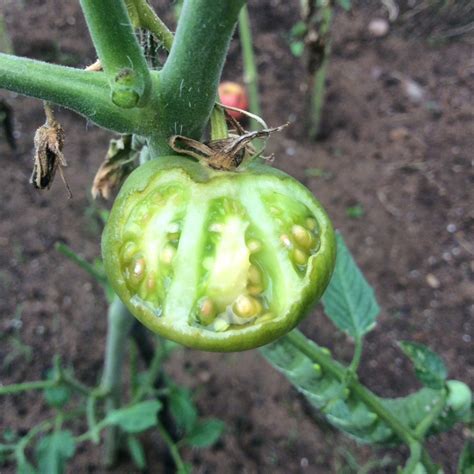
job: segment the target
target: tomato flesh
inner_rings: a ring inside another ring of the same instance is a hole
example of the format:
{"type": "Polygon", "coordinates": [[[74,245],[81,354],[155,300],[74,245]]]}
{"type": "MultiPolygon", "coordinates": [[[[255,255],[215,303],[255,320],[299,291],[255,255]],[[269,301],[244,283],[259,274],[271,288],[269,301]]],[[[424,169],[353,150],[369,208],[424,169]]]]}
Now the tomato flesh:
{"type": "Polygon", "coordinates": [[[289,176],[263,165],[255,165],[244,171],[230,172],[214,171],[181,156],[149,161],[129,177],[115,203],[103,237],[103,252],[107,273],[114,288],[133,314],[152,330],[187,346],[206,350],[231,351],[248,349],[267,343],[292,329],[324,291],[333,268],[335,253],[334,236],[329,220],[321,207],[306,188],[289,176]]]}

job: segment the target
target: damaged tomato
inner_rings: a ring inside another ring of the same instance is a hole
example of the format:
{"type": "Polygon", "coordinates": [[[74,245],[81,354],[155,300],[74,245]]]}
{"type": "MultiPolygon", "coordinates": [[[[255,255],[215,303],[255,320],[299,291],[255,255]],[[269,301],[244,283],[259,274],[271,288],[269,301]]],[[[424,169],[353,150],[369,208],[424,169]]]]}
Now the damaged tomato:
{"type": "Polygon", "coordinates": [[[253,162],[243,171],[217,171],[179,155],[150,161],[133,172],[127,180],[115,202],[103,236],[103,255],[108,276],[115,291],[133,314],[151,330],[186,346],[211,351],[236,351],[254,348],[270,342],[290,331],[308,312],[320,297],[328,284],[335,261],[335,242],[331,223],[321,206],[304,186],[286,174],[263,164],[253,162]]]}

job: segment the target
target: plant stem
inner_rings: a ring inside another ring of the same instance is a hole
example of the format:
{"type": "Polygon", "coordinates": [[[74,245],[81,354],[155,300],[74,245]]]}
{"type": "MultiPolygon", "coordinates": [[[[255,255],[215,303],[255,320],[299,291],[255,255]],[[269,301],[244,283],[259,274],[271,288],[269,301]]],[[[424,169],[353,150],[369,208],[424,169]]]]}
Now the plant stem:
{"type": "MultiPolygon", "coordinates": [[[[388,425],[406,444],[411,445],[416,442],[415,438],[408,427],[404,426],[396,417],[386,410],[376,395],[371,392],[354,379],[348,379],[347,384],[348,388],[388,425]]],[[[325,370],[337,377],[342,383],[346,382],[346,369],[323,350],[313,343],[309,344],[305,336],[299,330],[293,330],[284,337],[300,351],[312,360],[317,363],[325,370]]]]}
{"type": "MultiPolygon", "coordinates": [[[[133,319],[127,309],[117,296],[109,307],[108,314],[108,329],[106,347],[104,370],[100,388],[102,392],[107,394],[106,403],[106,411],[109,412],[119,407],[120,401],[122,377],[122,370],[127,338],[133,323],[133,319]]],[[[118,430],[116,426],[112,426],[107,429],[105,444],[104,462],[106,466],[111,466],[115,463],[118,446],[118,430]]]]}
{"type": "MultiPolygon", "coordinates": [[[[249,109],[251,113],[258,116],[262,116],[260,104],[258,86],[258,75],[254,53],[249,15],[247,6],[245,4],[241,10],[239,16],[239,34],[242,47],[244,74],[244,79],[249,95],[249,109]]],[[[250,129],[255,130],[259,128],[258,123],[252,119],[250,123],[250,129]]]]}
{"type": "Polygon", "coordinates": [[[102,127],[121,133],[136,133],[145,136],[153,127],[151,114],[141,110],[124,110],[114,105],[110,100],[107,79],[104,73],[86,71],[0,53],[0,87],[14,92],[48,101],[75,111],[102,127]]]}
{"type": "MultiPolygon", "coordinates": [[[[347,369],[343,365],[336,361],[324,350],[316,345],[313,341],[309,341],[301,332],[295,329],[283,337],[291,344],[314,362],[320,365],[326,371],[339,379],[344,384],[383,421],[387,424],[400,439],[413,449],[418,445],[416,449],[420,449],[422,461],[430,474],[436,474],[436,468],[429,455],[420,443],[417,433],[413,433],[410,428],[401,423],[396,417],[385,408],[377,396],[358,382],[358,380],[352,377],[347,377],[347,369]]],[[[438,403],[436,407],[433,411],[437,411],[438,403]]]]}
{"type": "Polygon", "coordinates": [[[173,153],[167,142],[172,135],[179,134],[199,140],[209,119],[216,97],[218,84],[228,48],[240,8],[244,4],[244,0],[186,0],[183,6],[172,48],[160,76],[160,83],[158,92],[159,128],[151,141],[152,153],[155,156],[173,153]]]}
{"type": "Polygon", "coordinates": [[[146,29],[156,36],[166,50],[170,51],[174,38],[173,34],[159,17],[146,0],[125,0],[126,5],[129,13],[133,12],[133,16],[130,14],[134,28],[142,28],[146,29]]]}
{"type": "Polygon", "coordinates": [[[350,364],[349,369],[351,373],[355,375],[358,369],[360,362],[362,354],[363,346],[362,338],[360,336],[355,338],[354,343],[355,344],[354,353],[352,360],[350,364]]]}
{"type": "Polygon", "coordinates": [[[168,448],[172,458],[175,464],[177,473],[182,473],[186,472],[184,463],[182,459],[177,446],[170,435],[166,430],[163,425],[159,420],[158,422],[158,429],[161,436],[168,448]]]}
{"type": "Polygon", "coordinates": [[[39,381],[27,382],[16,384],[12,384],[5,386],[0,387],[0,396],[6,395],[10,395],[23,392],[23,391],[38,390],[42,390],[50,388],[53,388],[57,386],[57,380],[41,380],[39,381]]]}
{"type": "Polygon", "coordinates": [[[145,58],[136,38],[123,0],[79,0],[95,47],[102,66],[109,81],[112,93],[112,100],[118,107],[129,108],[146,105],[151,89],[151,82],[149,70],[145,58]]]}
{"type": "Polygon", "coordinates": [[[322,11],[322,18],[318,33],[324,44],[323,48],[322,58],[320,63],[314,72],[311,96],[310,127],[309,135],[313,140],[317,137],[320,131],[322,111],[324,104],[326,88],[326,78],[331,48],[331,43],[330,32],[333,14],[333,9],[332,0],[325,0],[321,7],[322,11]]]}

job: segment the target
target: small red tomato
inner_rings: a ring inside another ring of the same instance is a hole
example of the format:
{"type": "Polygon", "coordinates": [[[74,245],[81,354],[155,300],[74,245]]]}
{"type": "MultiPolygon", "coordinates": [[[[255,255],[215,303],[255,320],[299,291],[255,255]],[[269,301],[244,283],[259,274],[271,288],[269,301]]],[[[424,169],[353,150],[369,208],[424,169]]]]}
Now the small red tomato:
{"type": "MultiPolygon", "coordinates": [[[[234,82],[227,81],[220,84],[218,90],[218,94],[220,98],[221,103],[226,106],[234,107],[242,109],[246,111],[248,110],[248,101],[247,94],[243,86],[239,84],[234,82]]],[[[244,118],[244,114],[237,111],[229,110],[230,115],[237,120],[241,120],[244,118]]]]}

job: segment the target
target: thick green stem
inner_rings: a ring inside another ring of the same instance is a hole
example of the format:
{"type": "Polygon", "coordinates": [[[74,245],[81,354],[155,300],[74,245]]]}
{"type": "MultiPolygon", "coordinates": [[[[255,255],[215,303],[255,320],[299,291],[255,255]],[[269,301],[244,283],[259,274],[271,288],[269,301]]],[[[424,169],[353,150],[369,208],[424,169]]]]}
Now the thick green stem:
{"type": "MultiPolygon", "coordinates": [[[[108,313],[108,332],[107,337],[104,370],[100,388],[102,392],[107,394],[106,405],[106,410],[110,411],[119,407],[122,381],[122,371],[127,339],[134,320],[127,309],[117,297],[110,306],[108,313]]],[[[116,459],[118,444],[118,430],[116,426],[112,426],[107,429],[105,444],[104,463],[108,466],[113,465],[116,459]]]]}
{"type": "Polygon", "coordinates": [[[146,105],[151,91],[151,82],[149,70],[144,56],[136,38],[123,0],[80,0],[81,4],[93,42],[102,66],[109,81],[112,94],[112,100],[118,107],[129,108],[146,105]]]}
{"type": "MultiPolygon", "coordinates": [[[[261,111],[258,87],[258,75],[253,47],[251,29],[248,10],[245,4],[240,11],[239,20],[239,34],[242,47],[244,74],[244,81],[247,87],[249,98],[249,108],[250,112],[258,116],[262,116],[261,111]]],[[[252,119],[250,123],[250,127],[253,131],[259,128],[258,122],[252,119]]]]}
{"type": "Polygon", "coordinates": [[[144,136],[152,127],[150,114],[139,110],[123,110],[112,103],[109,96],[109,88],[106,76],[100,72],[91,72],[47,63],[0,53],[0,87],[14,92],[48,101],[75,111],[102,127],[121,133],[136,133],[144,136]]]}
{"type": "Polygon", "coordinates": [[[152,150],[154,156],[172,153],[168,143],[170,136],[180,134],[196,139],[200,139],[210,116],[216,97],[218,84],[231,37],[237,20],[239,11],[245,0],[185,0],[172,48],[169,56],[161,73],[158,93],[159,97],[159,129],[151,142],[152,150]]]}

